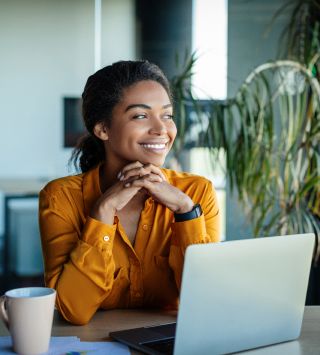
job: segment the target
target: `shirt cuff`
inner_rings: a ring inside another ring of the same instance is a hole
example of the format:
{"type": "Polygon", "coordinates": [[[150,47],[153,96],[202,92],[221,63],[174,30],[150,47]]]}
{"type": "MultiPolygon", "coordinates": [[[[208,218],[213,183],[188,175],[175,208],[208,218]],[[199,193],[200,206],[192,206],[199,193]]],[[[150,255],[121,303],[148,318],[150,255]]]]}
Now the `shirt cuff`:
{"type": "Polygon", "coordinates": [[[82,233],[82,241],[95,247],[101,250],[112,250],[114,240],[116,231],[116,224],[112,225],[105,224],[93,218],[88,217],[84,226],[82,233]]]}
{"type": "Polygon", "coordinates": [[[186,221],[173,223],[172,228],[173,234],[171,244],[185,248],[190,244],[205,243],[210,241],[207,236],[204,216],[203,214],[197,218],[186,221]]]}

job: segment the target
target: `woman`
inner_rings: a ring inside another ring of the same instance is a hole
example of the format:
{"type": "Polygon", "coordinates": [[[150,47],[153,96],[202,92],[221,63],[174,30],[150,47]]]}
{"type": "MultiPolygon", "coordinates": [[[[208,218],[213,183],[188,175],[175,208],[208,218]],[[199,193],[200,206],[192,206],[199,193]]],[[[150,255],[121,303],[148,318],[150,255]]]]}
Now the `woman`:
{"type": "Polygon", "coordinates": [[[57,290],[57,307],[65,319],[74,324],[86,324],[99,308],[108,309],[134,307],[148,307],[177,308],[184,254],[188,244],[214,242],[219,240],[219,213],[215,193],[211,183],[204,178],[161,168],[176,136],[176,128],[173,118],[172,100],[168,80],[157,66],[146,61],[122,61],[106,67],[89,77],[83,93],[83,115],[88,134],[74,153],[75,162],[79,159],[82,174],[58,179],[49,183],[40,193],[40,226],[45,269],[45,284],[57,290]]]}

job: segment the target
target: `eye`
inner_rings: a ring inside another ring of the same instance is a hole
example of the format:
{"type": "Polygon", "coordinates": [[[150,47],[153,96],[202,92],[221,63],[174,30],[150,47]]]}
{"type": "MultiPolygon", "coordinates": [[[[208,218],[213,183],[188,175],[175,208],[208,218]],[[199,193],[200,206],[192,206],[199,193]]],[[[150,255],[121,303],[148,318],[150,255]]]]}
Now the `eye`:
{"type": "Polygon", "coordinates": [[[166,114],[162,117],[165,119],[169,120],[173,120],[174,117],[173,114],[166,114]]]}
{"type": "Polygon", "coordinates": [[[143,119],[147,118],[147,115],[145,114],[137,114],[133,116],[133,119],[143,119]]]}

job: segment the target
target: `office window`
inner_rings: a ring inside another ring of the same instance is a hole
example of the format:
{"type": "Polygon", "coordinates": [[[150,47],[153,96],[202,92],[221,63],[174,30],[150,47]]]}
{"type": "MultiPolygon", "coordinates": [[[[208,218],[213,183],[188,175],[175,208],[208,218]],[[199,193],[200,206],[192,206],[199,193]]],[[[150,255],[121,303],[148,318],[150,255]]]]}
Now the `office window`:
{"type": "MultiPolygon", "coordinates": [[[[227,0],[193,0],[193,51],[197,51],[198,57],[195,67],[192,83],[193,92],[196,98],[203,100],[204,99],[224,100],[227,96],[227,0]]],[[[225,240],[225,227],[226,211],[225,207],[226,193],[225,189],[226,181],[224,170],[225,164],[225,156],[224,151],[220,150],[216,155],[216,161],[213,161],[207,148],[194,148],[190,150],[190,171],[197,174],[205,176],[212,181],[217,193],[218,202],[220,207],[222,231],[222,239],[225,240]]]]}
{"type": "Polygon", "coordinates": [[[197,147],[190,150],[190,172],[203,176],[212,181],[214,187],[216,191],[218,204],[220,209],[221,227],[221,239],[224,240],[226,239],[225,230],[226,220],[226,207],[225,209],[226,202],[225,179],[225,175],[223,171],[225,167],[225,158],[224,151],[220,150],[217,154],[216,162],[212,162],[212,155],[211,157],[207,148],[201,148],[197,147]]]}
{"type": "Polygon", "coordinates": [[[197,51],[199,58],[196,64],[195,71],[192,82],[195,95],[200,99],[206,99],[210,98],[217,99],[225,99],[227,95],[227,0],[193,0],[193,21],[192,44],[193,50],[197,51]]]}

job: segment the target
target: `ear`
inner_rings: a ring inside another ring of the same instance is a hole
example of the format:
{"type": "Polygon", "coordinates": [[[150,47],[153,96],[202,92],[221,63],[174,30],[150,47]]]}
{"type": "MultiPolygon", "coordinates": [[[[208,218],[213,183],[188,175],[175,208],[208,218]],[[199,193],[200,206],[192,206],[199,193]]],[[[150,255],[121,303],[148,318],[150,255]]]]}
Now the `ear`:
{"type": "Polygon", "coordinates": [[[103,141],[107,141],[109,137],[108,136],[107,128],[103,122],[102,122],[95,124],[93,131],[94,135],[99,138],[99,139],[103,141]]]}

